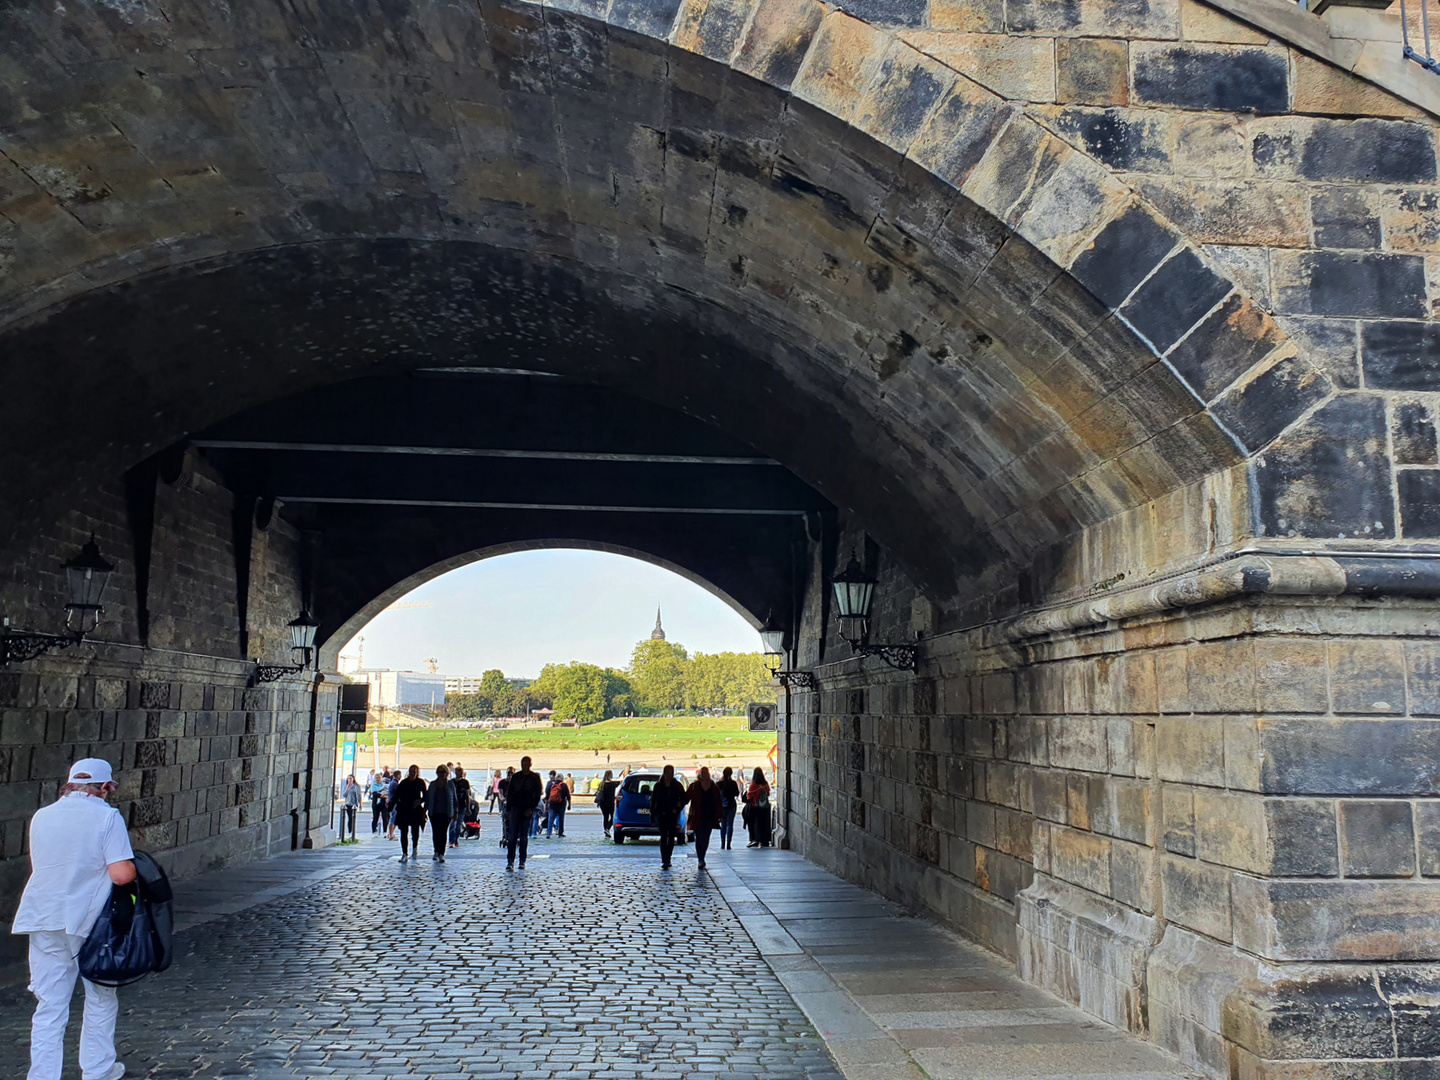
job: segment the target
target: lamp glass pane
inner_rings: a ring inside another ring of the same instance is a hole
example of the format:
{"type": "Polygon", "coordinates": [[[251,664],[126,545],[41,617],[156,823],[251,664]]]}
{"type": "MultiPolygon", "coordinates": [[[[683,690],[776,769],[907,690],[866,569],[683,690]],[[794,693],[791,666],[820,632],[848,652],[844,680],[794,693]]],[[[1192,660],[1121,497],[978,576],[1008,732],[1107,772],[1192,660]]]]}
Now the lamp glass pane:
{"type": "Polygon", "coordinates": [[[66,566],[67,588],[67,606],[76,607],[88,606],[89,602],[87,597],[92,579],[92,572],[86,568],[71,566],[66,566]]]}
{"type": "Polygon", "coordinates": [[[764,652],[768,655],[778,655],[783,653],[783,644],[784,634],[783,630],[766,627],[760,631],[764,652]]]}
{"type": "Polygon", "coordinates": [[[863,618],[868,616],[874,588],[874,582],[862,580],[841,580],[834,583],[838,612],[843,617],[853,616],[863,618]]]}
{"type": "Polygon", "coordinates": [[[67,607],[81,609],[98,609],[110,574],[115,567],[102,558],[93,536],[75,557],[64,563],[67,581],[67,607]]]}
{"type": "Polygon", "coordinates": [[[309,649],[313,648],[318,626],[305,612],[300,617],[290,623],[289,627],[293,649],[309,649]]]}

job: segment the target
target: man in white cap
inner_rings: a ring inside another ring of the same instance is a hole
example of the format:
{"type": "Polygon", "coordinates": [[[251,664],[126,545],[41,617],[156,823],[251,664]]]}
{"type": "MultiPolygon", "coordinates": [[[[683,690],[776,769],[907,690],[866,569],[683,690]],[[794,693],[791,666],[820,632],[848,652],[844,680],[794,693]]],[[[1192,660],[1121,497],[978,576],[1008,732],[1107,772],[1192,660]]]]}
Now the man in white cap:
{"type": "MultiPolygon", "coordinates": [[[[63,1041],[78,969],[78,951],[109,898],[112,884],[127,885],[137,877],[123,817],[105,801],[115,789],[110,763],[96,757],[76,761],[56,803],[36,811],[29,825],[29,847],[32,869],[11,932],[29,934],[30,990],[38,1000],[32,1023],[30,1080],[61,1080],[63,1041]]],[[[116,990],[84,980],[85,1002],[78,1058],[83,1080],[119,1080],[126,1067],[117,1061],[113,1037],[119,1008],[116,990]]]]}

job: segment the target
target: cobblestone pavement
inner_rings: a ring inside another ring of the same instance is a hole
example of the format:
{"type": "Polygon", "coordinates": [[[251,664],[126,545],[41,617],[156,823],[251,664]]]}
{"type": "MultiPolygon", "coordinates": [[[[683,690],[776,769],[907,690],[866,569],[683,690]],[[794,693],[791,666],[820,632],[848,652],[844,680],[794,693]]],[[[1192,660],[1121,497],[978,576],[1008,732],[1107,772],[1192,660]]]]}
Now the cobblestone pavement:
{"type": "MultiPolygon", "coordinates": [[[[701,1078],[715,1080],[1185,1080],[1193,1074],[1160,1050],[1102,1023],[1020,980],[1011,965],[785,851],[711,850],[710,873],[701,873],[687,847],[677,848],[675,870],[662,873],[654,841],[617,847],[601,837],[596,816],[580,812],[567,821],[567,839],[534,840],[526,871],[507,874],[490,817],[483,838],[432,864],[428,836],[419,862],[399,865],[397,844],[365,836],[357,846],[296,853],[182,882],[177,889],[178,958],[171,971],[122,992],[119,1047],[132,1075],[159,1078],[225,1077],[470,1078],[701,1078]]],[[[0,1036],[18,1049],[0,1076],[23,1076],[32,998],[0,969],[0,1036]]],[[[68,1045],[73,1055],[80,1009],[77,998],[68,1045]]]]}
{"type": "MultiPolygon", "coordinates": [[[[398,845],[365,839],[359,847],[304,853],[290,859],[343,860],[342,871],[310,884],[280,881],[268,863],[264,903],[208,918],[192,912],[171,971],[122,991],[119,1050],[132,1075],[160,1078],[297,1076],[487,1078],[695,1077],[841,1080],[821,1040],[710,880],[683,857],[668,874],[660,870],[655,845],[603,844],[596,823],[577,816],[566,840],[533,842],[529,868],[511,875],[488,840],[469,843],[443,865],[430,862],[428,836],[419,863],[397,864],[398,845]]],[[[0,1036],[18,1049],[4,1075],[23,1075],[32,1000],[20,984],[0,990],[0,1036]]],[[[229,871],[205,886],[219,909],[244,903],[244,872],[229,871]]],[[[77,997],[68,1045],[73,1056],[80,1010],[77,997]]]]}

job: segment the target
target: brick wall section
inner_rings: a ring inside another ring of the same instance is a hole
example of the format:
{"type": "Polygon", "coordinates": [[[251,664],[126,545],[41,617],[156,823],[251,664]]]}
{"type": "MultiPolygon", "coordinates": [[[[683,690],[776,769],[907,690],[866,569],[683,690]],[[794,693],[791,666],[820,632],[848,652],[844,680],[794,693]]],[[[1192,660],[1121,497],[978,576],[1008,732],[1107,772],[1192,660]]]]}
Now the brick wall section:
{"type": "MultiPolygon", "coordinates": [[[[209,475],[189,468],[175,483],[158,485],[149,593],[150,649],[139,647],[134,547],[126,519],[123,487],[102,491],[88,504],[89,514],[73,513],[7,567],[0,594],[16,627],[54,632],[63,624],[64,581],[59,566],[93,531],[102,552],[117,568],[106,590],[106,619],[91,642],[0,672],[0,910],[9,910],[28,872],[28,816],[55,797],[70,762],[83,756],[103,756],[117,769],[117,804],[130,829],[132,844],[158,855],[173,871],[182,874],[290,848],[295,835],[328,823],[328,794],[335,735],[323,718],[336,714],[334,684],[319,687],[313,786],[320,794],[308,819],[304,806],[313,691],[292,680],[257,688],[246,687],[253,668],[239,656],[238,615],[231,530],[232,496],[209,475]]],[[[298,610],[296,535],[279,519],[255,537],[249,613],[253,649],[272,659],[289,653],[284,625],[298,610]]]]}

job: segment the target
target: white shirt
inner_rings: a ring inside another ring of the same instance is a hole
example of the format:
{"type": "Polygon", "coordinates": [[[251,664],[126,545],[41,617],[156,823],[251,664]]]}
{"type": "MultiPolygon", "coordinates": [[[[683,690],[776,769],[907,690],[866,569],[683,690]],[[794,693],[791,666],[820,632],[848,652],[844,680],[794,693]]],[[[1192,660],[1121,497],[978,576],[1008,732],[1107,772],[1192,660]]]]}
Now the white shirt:
{"type": "Polygon", "coordinates": [[[107,870],[109,864],[134,858],[122,816],[102,798],[79,792],[73,792],[34,813],[28,830],[32,873],[26,885],[12,928],[12,934],[62,930],[76,936],[86,936],[109,898],[112,883],[107,870]]]}

